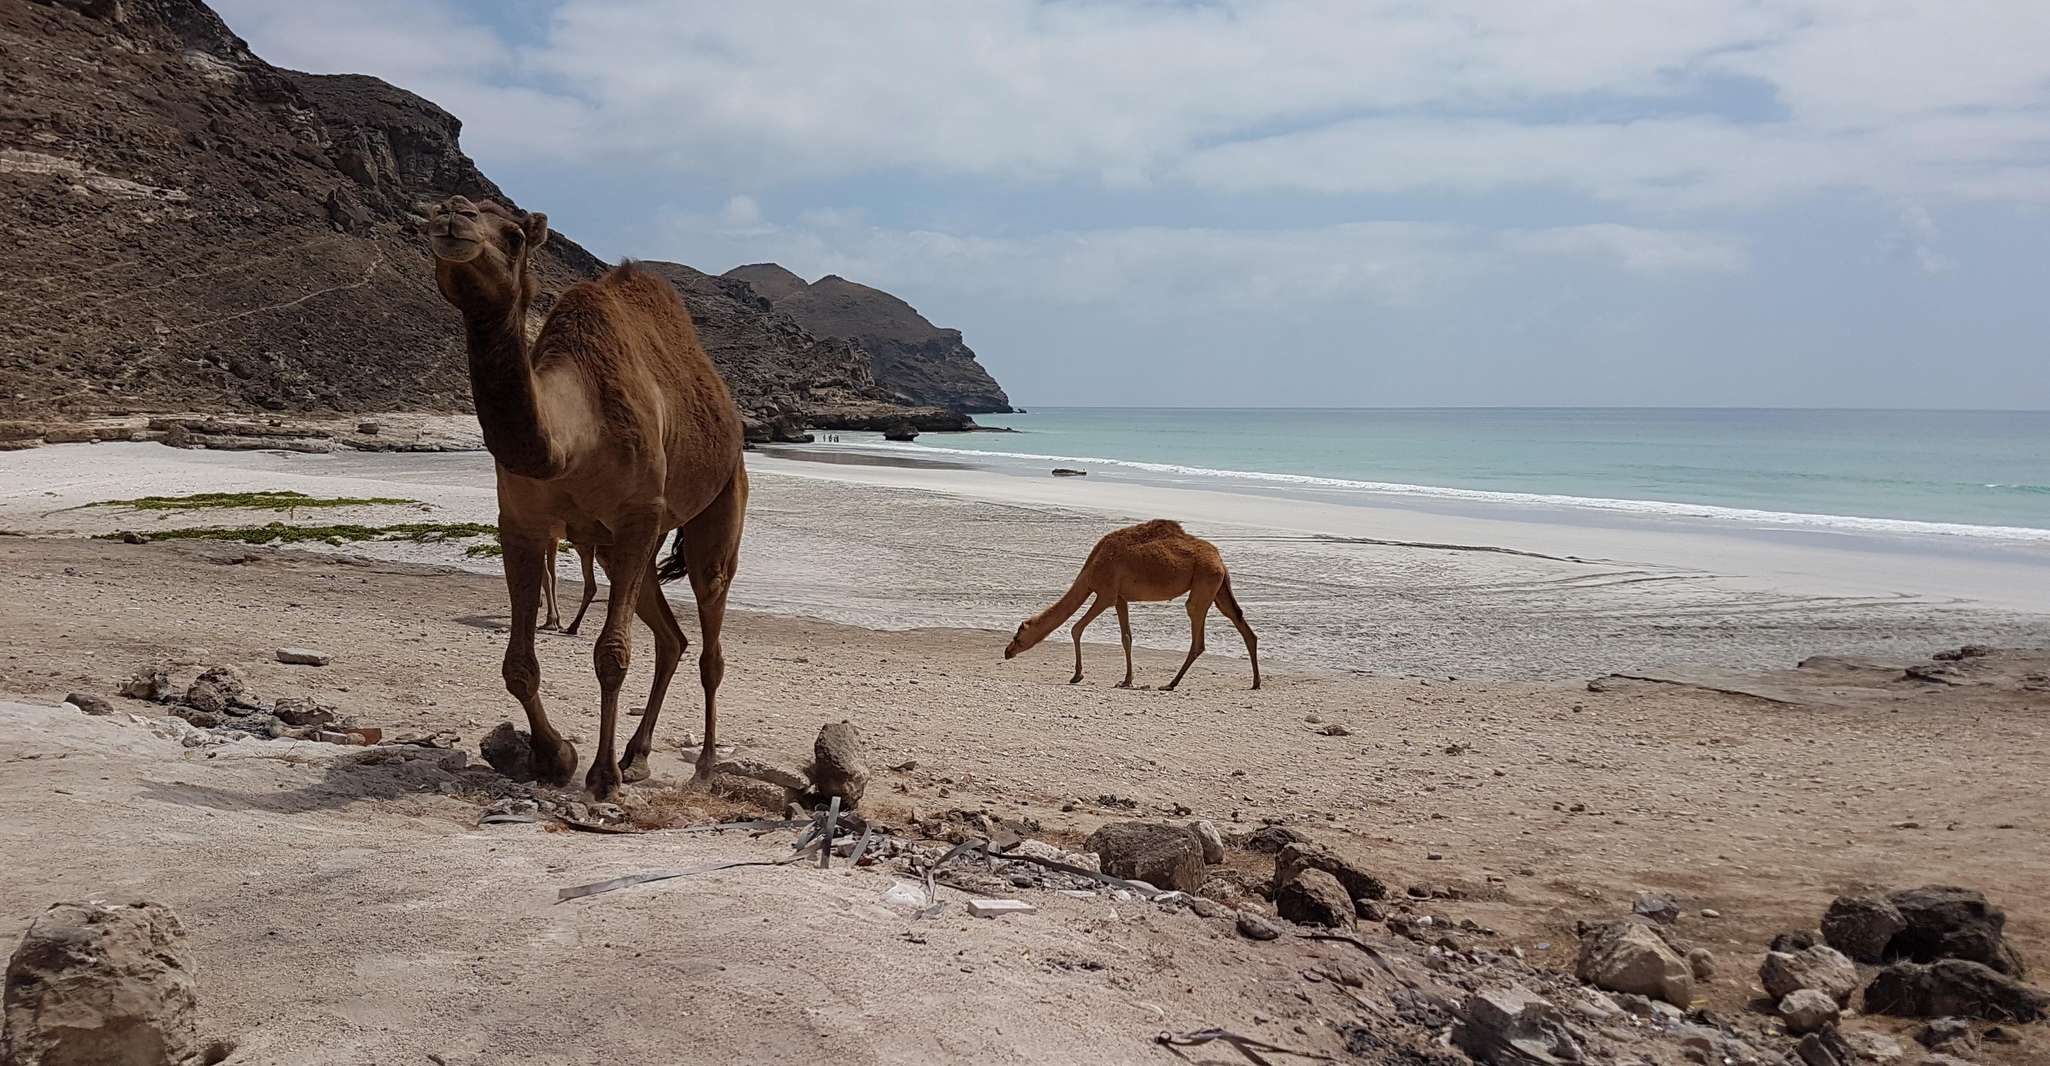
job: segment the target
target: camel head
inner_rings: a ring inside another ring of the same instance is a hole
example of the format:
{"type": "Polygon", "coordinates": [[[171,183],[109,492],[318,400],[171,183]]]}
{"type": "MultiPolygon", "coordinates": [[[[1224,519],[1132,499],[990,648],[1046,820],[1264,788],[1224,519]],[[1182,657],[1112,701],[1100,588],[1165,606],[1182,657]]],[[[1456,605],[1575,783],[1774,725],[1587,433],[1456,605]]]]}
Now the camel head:
{"type": "Polygon", "coordinates": [[[1020,624],[1004,652],[1004,658],[1008,660],[1032,648],[1045,639],[1059,625],[1059,620],[1047,622],[1038,617],[1028,619],[1020,624]]]}
{"type": "Polygon", "coordinates": [[[539,292],[530,265],[530,254],[544,244],[549,231],[544,213],[519,213],[489,200],[477,201],[458,195],[430,207],[424,229],[434,255],[437,284],[444,298],[461,310],[497,310],[530,302],[539,292]]]}

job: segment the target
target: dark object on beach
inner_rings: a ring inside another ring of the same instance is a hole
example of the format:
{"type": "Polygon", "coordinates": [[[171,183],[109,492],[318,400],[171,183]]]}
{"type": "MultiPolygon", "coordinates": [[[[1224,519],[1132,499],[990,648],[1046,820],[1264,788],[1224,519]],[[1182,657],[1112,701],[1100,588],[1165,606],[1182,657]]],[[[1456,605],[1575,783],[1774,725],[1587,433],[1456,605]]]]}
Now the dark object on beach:
{"type": "Polygon", "coordinates": [[[894,425],[884,431],[883,436],[885,440],[900,442],[912,442],[920,435],[918,429],[909,422],[903,422],[894,425]]]}
{"type": "Polygon", "coordinates": [[[503,722],[482,739],[480,752],[487,764],[500,774],[514,781],[533,781],[535,777],[532,765],[531,739],[526,732],[518,729],[508,722],[503,722]]]}
{"type": "Polygon", "coordinates": [[[1897,962],[1878,973],[1864,993],[1865,1012],[1907,1017],[1972,1017],[1995,1021],[2035,1022],[2050,1012],[2050,995],[1979,963],[1960,959],[1945,959],[1929,964],[1897,962]]]}
{"type": "Polygon", "coordinates": [[[1051,472],[1054,477],[1076,477],[1087,476],[1087,471],[1066,468],[1054,468],[1051,472]]]}
{"type": "Polygon", "coordinates": [[[807,803],[822,803],[837,796],[849,810],[859,805],[869,778],[869,771],[863,757],[858,733],[852,722],[844,721],[823,726],[815,742],[813,763],[805,770],[812,787],[807,803]]]}

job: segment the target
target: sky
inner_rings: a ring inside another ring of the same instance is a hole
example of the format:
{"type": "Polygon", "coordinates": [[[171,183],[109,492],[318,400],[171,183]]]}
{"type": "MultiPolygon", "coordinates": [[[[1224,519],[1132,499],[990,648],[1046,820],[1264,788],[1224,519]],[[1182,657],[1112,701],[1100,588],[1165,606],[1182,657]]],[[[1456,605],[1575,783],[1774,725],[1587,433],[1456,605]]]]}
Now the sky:
{"type": "Polygon", "coordinates": [[[221,15],[269,62],[306,71],[372,73],[432,99],[464,120],[463,146],[510,195],[604,258],[676,259],[710,271],[773,260],[812,280],[831,272],[894,292],[965,338],[1018,404],[1212,406],[1612,405],[2050,408],[2050,5],[2037,0],[1630,0],[842,0],[785,4],[634,0],[356,0],[348,4],[213,0],[221,15]]]}

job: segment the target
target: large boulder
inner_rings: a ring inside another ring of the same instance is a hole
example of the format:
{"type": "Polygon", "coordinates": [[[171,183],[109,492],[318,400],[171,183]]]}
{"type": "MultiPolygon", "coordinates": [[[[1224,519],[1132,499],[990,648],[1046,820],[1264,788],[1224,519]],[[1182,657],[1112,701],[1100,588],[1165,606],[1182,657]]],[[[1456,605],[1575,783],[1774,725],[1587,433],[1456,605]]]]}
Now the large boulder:
{"type": "Polygon", "coordinates": [[[1330,873],[1317,869],[1305,869],[1277,889],[1275,899],[1277,913],[1284,918],[1302,925],[1329,928],[1349,929],[1355,925],[1354,902],[1342,884],[1330,873]]]}
{"type": "Polygon", "coordinates": [[[483,738],[480,744],[480,753],[486,763],[501,775],[513,781],[528,782],[536,780],[532,761],[531,738],[524,730],[519,730],[509,722],[502,722],[483,738]]]}
{"type": "Polygon", "coordinates": [[[1324,845],[1303,841],[1284,845],[1277,854],[1274,884],[1277,891],[1304,870],[1311,869],[1321,870],[1335,877],[1353,900],[1379,900],[1387,897],[1387,885],[1349,859],[1343,857],[1324,845]]]}
{"type": "Polygon", "coordinates": [[[1691,1004],[1694,992],[1694,978],[1689,964],[1649,927],[1637,921],[1613,921],[1596,926],[1585,932],[1576,966],[1576,975],[1582,981],[1608,991],[1642,995],[1684,1008],[1691,1004]]]}
{"type": "Polygon", "coordinates": [[[32,923],[7,966],[4,999],[5,1023],[0,1039],[0,1062],[16,1066],[170,1066],[205,1058],[198,1030],[193,980],[187,965],[182,924],[170,911],[157,903],[108,904],[96,901],[53,905],[32,923]]]}
{"type": "Polygon", "coordinates": [[[806,774],[811,783],[814,797],[821,802],[833,796],[841,797],[844,807],[852,808],[858,805],[864,793],[870,773],[863,758],[858,732],[852,722],[844,721],[823,726],[815,742],[814,759],[806,774]]]}
{"type": "Polygon", "coordinates": [[[1811,990],[1824,993],[1837,1003],[1846,1003],[1860,982],[1856,967],[1842,953],[1825,945],[1816,945],[1797,952],[1769,952],[1761,964],[1759,974],[1761,983],[1770,998],[1778,1002],[1796,991],[1811,990]]]}
{"type": "Polygon", "coordinates": [[[1907,926],[1890,941],[1886,956],[1928,963],[1941,959],[1960,959],[1980,963],[2009,976],[2026,977],[2026,968],[2019,953],[2004,940],[2005,913],[1976,891],[1950,886],[1928,886],[1889,893],[1888,898],[1907,926]]]}
{"type": "Polygon", "coordinates": [[[1822,918],[1822,933],[1828,944],[1855,961],[1875,964],[1885,961],[1888,946],[1895,936],[1907,928],[1907,921],[1890,901],[1882,897],[1846,895],[1834,900],[1822,918]]]}
{"type": "Polygon", "coordinates": [[[1476,1061],[1494,1066],[1557,1066],[1584,1061],[1584,1053],[1563,1012],[1547,1000],[1518,984],[1506,988],[1475,992],[1463,1002],[1451,1035],[1454,1043],[1476,1061]]]}
{"type": "Polygon", "coordinates": [[[1131,821],[1105,824],[1088,838],[1084,849],[1099,854],[1103,872],[1120,878],[1144,881],[1158,888],[1192,892],[1202,887],[1205,876],[1203,845],[1195,833],[1184,826],[1131,821]]]}
{"type": "Polygon", "coordinates": [[[2028,1022],[2042,1019],[2050,1009],[2050,995],[1980,963],[1957,959],[1944,959],[1931,963],[1897,962],[1882,970],[1865,990],[1863,1001],[1865,1012],[1908,1017],[1966,1016],[1996,1021],[2028,1022]]]}

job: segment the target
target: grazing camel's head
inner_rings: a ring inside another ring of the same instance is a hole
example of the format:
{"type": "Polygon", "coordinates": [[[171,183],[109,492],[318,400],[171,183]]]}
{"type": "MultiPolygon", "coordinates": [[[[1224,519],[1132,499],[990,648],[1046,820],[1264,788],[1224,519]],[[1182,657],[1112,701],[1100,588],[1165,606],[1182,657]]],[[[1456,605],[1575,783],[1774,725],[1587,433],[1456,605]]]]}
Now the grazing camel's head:
{"type": "Polygon", "coordinates": [[[1049,622],[1040,617],[1028,618],[1020,624],[1004,652],[1004,658],[1008,660],[1030,649],[1043,640],[1059,625],[1059,619],[1049,622]]]}
{"type": "Polygon", "coordinates": [[[444,298],[461,310],[496,310],[531,301],[539,291],[529,264],[530,254],[544,244],[549,231],[544,213],[519,213],[489,200],[473,201],[459,194],[429,208],[424,229],[434,255],[437,284],[444,298]]]}

